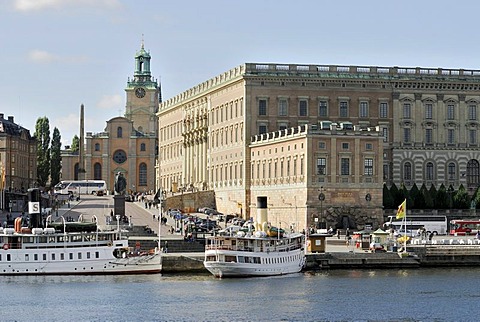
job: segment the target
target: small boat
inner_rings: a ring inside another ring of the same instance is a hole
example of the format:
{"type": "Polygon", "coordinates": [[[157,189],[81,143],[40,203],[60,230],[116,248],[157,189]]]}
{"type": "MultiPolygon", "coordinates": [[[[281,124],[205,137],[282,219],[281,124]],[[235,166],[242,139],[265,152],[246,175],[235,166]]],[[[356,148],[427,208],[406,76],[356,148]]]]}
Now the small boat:
{"type": "Polygon", "coordinates": [[[280,275],[300,272],[303,268],[305,263],[305,235],[298,233],[286,234],[279,229],[272,229],[267,225],[266,204],[266,199],[262,200],[258,212],[255,232],[249,231],[250,232],[239,231],[233,234],[210,236],[206,238],[206,243],[204,267],[216,277],[233,277],[266,276],[280,275]],[[267,232],[272,232],[273,237],[269,236],[267,232]]]}
{"type": "Polygon", "coordinates": [[[116,230],[103,230],[94,222],[66,222],[64,217],[61,223],[50,221],[50,215],[46,222],[45,228],[33,227],[22,227],[20,218],[16,219],[14,228],[0,228],[0,271],[0,275],[41,275],[52,274],[59,275],[82,274],[124,274],[157,273],[161,272],[161,251],[157,248],[147,251],[140,251],[140,247],[129,247],[127,237],[123,235],[118,223],[116,230]]]}

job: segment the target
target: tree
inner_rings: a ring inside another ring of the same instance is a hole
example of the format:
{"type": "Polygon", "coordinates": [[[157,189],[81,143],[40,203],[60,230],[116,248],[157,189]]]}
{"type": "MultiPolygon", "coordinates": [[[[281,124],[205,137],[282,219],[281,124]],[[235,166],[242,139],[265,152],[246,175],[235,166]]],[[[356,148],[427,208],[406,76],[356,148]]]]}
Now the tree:
{"type": "Polygon", "coordinates": [[[76,135],[75,134],[72,140],[71,151],[73,152],[77,152],[79,151],[80,141],[79,137],[76,135]]]}
{"type": "Polygon", "coordinates": [[[61,164],[61,136],[59,130],[55,127],[53,131],[51,146],[51,163],[50,168],[51,186],[55,186],[56,184],[60,182],[61,164]]]}
{"type": "Polygon", "coordinates": [[[462,183],[459,188],[455,194],[453,196],[453,207],[457,209],[469,209],[470,205],[471,199],[467,191],[463,185],[462,183]]]}
{"type": "Polygon", "coordinates": [[[50,131],[49,122],[48,118],[45,116],[41,118],[38,118],[36,123],[35,130],[35,136],[37,143],[37,180],[40,187],[45,187],[49,178],[50,172],[50,131]]]}
{"type": "Polygon", "coordinates": [[[393,198],[389,189],[388,189],[386,184],[384,184],[383,189],[383,203],[384,209],[394,209],[395,207],[393,198]]]}

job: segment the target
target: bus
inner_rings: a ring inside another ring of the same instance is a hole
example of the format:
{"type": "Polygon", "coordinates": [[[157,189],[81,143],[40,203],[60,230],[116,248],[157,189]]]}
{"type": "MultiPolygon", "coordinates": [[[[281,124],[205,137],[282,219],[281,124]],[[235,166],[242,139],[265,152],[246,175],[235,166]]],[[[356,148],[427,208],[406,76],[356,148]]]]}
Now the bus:
{"type": "Polygon", "coordinates": [[[450,235],[458,236],[461,235],[473,235],[477,233],[479,231],[480,227],[480,220],[463,220],[458,219],[454,220],[450,220],[450,235]]]}
{"type": "MultiPolygon", "coordinates": [[[[434,215],[406,215],[406,227],[407,231],[414,233],[420,228],[424,227],[427,233],[428,234],[432,233],[435,235],[446,235],[448,231],[447,224],[448,224],[446,216],[434,215]]],[[[387,220],[384,224],[384,226],[387,230],[392,228],[395,230],[405,229],[405,223],[403,219],[396,219],[396,215],[392,216],[388,216],[387,220]]]]}
{"type": "Polygon", "coordinates": [[[67,195],[68,194],[74,195],[85,194],[101,194],[106,193],[106,182],[103,180],[64,180],[57,184],[54,188],[54,193],[57,194],[67,195]]]}

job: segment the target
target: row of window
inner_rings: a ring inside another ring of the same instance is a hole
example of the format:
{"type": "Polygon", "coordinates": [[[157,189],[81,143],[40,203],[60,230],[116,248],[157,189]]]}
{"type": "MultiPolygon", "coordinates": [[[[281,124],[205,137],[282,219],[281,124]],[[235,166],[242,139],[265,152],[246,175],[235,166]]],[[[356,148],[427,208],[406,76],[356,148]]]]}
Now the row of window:
{"type": "MultiPolygon", "coordinates": [[[[47,253],[37,254],[38,253],[33,254],[33,258],[28,254],[24,254],[24,261],[27,262],[32,260],[38,262],[41,254],[42,261],[46,261],[49,260],[53,261],[58,260],[62,260],[62,261],[66,259],[67,255],[69,260],[74,260],[75,258],[79,260],[83,259],[84,254],[86,259],[92,259],[91,252],[85,252],[85,254],[78,252],[75,257],[75,254],[71,252],[69,253],[59,253],[61,254],[51,253],[50,259],[47,258],[47,253]]],[[[2,254],[0,254],[0,261],[4,260],[8,262],[12,260],[11,258],[11,254],[7,253],[2,258],[2,254]]],[[[96,259],[100,258],[100,254],[97,250],[94,254],[94,258],[96,259]]]]}
{"type": "MultiPolygon", "coordinates": [[[[449,127],[446,131],[446,145],[455,145],[457,142],[456,134],[456,130],[449,127]]],[[[468,144],[472,145],[476,145],[478,141],[478,131],[475,129],[467,129],[467,139],[468,144]]],[[[438,140],[434,140],[434,133],[433,128],[425,128],[425,135],[424,142],[427,144],[433,144],[434,142],[438,142],[438,140]]],[[[408,127],[403,127],[403,143],[412,143],[412,139],[411,135],[412,129],[408,127]]]]}
{"type": "MultiPolygon", "coordinates": [[[[318,176],[326,176],[328,172],[327,165],[327,159],[322,157],[317,158],[316,173],[318,176]]],[[[340,158],[340,174],[345,176],[351,174],[351,162],[350,158],[340,158]]],[[[368,176],[374,176],[374,158],[364,158],[364,168],[363,175],[368,176]]]]}
{"type": "MultiPolygon", "coordinates": [[[[476,160],[470,160],[467,164],[467,172],[461,175],[466,177],[467,185],[476,184],[480,183],[480,163],[476,160]]],[[[426,181],[432,181],[436,180],[436,176],[438,172],[437,167],[433,162],[426,162],[424,169],[424,177],[426,181]]],[[[403,164],[403,181],[412,181],[413,177],[413,162],[407,161],[403,164]]],[[[458,178],[458,174],[457,165],[453,162],[448,162],[446,170],[447,170],[447,180],[453,181],[458,178]]]]}
{"type": "MultiPolygon", "coordinates": [[[[329,105],[328,100],[319,100],[317,107],[317,117],[327,117],[331,114],[329,111],[329,105]]],[[[358,108],[358,118],[370,118],[370,101],[360,101],[358,108]]],[[[298,99],[297,114],[299,116],[309,116],[309,99],[298,99]]],[[[350,116],[349,104],[349,100],[340,100],[338,103],[338,115],[345,118],[350,116]]],[[[281,116],[289,116],[288,107],[288,99],[284,99],[279,99],[278,101],[276,115],[281,116]]],[[[258,116],[268,116],[268,99],[258,99],[258,116]]],[[[388,102],[379,102],[378,108],[379,108],[378,114],[380,118],[388,118],[388,102]]]]}
{"type": "MultiPolygon", "coordinates": [[[[451,102],[446,104],[446,120],[455,120],[458,108],[456,103],[451,102]]],[[[434,119],[435,115],[434,103],[428,102],[423,104],[424,111],[423,111],[425,119],[434,119]]],[[[414,114],[413,111],[413,104],[409,102],[403,102],[403,119],[412,119],[414,114]]],[[[467,120],[473,121],[477,121],[477,104],[471,104],[473,103],[467,105],[467,120]]]]}
{"type": "Polygon", "coordinates": [[[211,110],[210,115],[210,125],[221,123],[225,121],[243,116],[243,99],[231,101],[223,105],[217,107],[211,110]]]}

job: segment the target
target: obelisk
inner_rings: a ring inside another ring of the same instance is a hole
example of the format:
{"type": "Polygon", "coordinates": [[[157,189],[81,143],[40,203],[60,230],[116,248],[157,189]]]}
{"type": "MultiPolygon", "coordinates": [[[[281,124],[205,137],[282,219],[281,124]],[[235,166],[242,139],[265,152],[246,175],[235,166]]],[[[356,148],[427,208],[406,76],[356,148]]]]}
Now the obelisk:
{"type": "Polygon", "coordinates": [[[86,180],[86,176],[84,156],[85,151],[84,150],[84,106],[85,105],[81,104],[80,119],[80,129],[79,150],[79,159],[78,176],[78,180],[86,180]]]}

